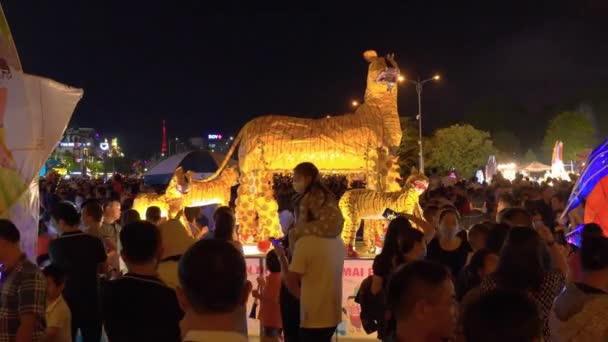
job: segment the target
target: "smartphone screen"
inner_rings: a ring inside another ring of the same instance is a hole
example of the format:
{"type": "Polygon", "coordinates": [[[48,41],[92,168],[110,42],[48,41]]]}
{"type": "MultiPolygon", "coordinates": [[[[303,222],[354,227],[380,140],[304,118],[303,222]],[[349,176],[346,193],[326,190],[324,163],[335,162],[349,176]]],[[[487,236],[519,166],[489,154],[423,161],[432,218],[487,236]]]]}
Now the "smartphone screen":
{"type": "Polygon", "coordinates": [[[399,214],[393,210],[389,208],[386,208],[383,213],[382,216],[387,219],[390,220],[391,220],[398,216],[399,214]]]}

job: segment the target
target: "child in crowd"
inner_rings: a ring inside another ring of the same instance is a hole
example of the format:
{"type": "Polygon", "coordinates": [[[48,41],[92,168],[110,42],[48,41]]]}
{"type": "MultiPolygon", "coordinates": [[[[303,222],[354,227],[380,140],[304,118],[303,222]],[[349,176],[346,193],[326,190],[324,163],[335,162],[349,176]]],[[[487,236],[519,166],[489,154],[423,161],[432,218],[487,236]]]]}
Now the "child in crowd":
{"type": "Polygon", "coordinates": [[[53,265],[48,265],[43,271],[47,284],[47,298],[46,319],[47,325],[45,342],[72,342],[71,324],[71,313],[69,308],[62,295],[64,287],[65,275],[59,268],[53,265]]]}
{"type": "Polygon", "coordinates": [[[258,317],[261,321],[263,326],[262,341],[279,341],[282,331],[282,325],[280,304],[281,274],[281,269],[279,260],[275,250],[270,250],[266,256],[266,267],[270,273],[266,277],[260,276],[258,279],[258,290],[254,290],[253,296],[260,300],[260,309],[258,317]]]}

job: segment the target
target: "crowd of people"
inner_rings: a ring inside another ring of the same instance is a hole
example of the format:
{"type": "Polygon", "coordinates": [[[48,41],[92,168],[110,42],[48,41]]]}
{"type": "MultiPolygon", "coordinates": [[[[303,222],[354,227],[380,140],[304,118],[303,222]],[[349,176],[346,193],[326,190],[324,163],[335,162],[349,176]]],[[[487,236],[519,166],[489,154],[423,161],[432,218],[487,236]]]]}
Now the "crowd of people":
{"type": "MultiPolygon", "coordinates": [[[[304,163],[295,168],[291,180],[281,175],[274,180],[281,211],[292,213],[283,239],[273,239],[274,248],[266,255],[267,273],[257,278],[257,284],[250,284],[235,217],[230,207],[217,208],[212,218],[215,229],[210,231],[195,208],[184,211],[184,220],[162,218],[159,207],[149,207],[144,218],[130,208],[133,198],[141,189],[140,181],[116,177],[106,183],[96,181],[42,182],[41,187],[42,209],[37,264],[29,261],[19,247],[20,233],[12,222],[0,219],[0,262],[3,266],[0,284],[0,341],[70,341],[81,335],[83,341],[148,341],[248,341],[247,316],[261,319],[261,341],[330,341],[342,319],[342,277],[346,250],[340,236],[343,222],[336,201],[347,186],[345,178],[322,178],[314,164],[304,163]],[[246,304],[252,295],[260,309],[247,311],[246,304]],[[294,194],[291,202],[284,199],[294,194]]],[[[424,218],[402,214],[389,222],[381,252],[373,260],[373,274],[362,282],[355,300],[361,307],[361,321],[366,332],[386,341],[602,341],[608,337],[608,242],[598,225],[585,224],[579,246],[568,243],[566,233],[583,222],[578,209],[562,215],[573,183],[551,180],[539,185],[519,176],[512,182],[496,177],[492,184],[480,184],[472,180],[447,183],[432,175],[429,188],[420,198],[424,218]]]]}

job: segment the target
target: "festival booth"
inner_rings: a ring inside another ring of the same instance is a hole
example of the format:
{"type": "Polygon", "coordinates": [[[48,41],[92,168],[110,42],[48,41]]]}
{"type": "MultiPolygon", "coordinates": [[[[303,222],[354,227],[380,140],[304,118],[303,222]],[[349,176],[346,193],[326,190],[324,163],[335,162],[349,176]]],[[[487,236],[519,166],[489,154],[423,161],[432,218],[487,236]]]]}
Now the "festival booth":
{"type": "Polygon", "coordinates": [[[34,257],[38,233],[38,219],[40,210],[38,180],[40,170],[60,139],[82,94],[82,90],[69,87],[51,80],[23,73],[16,49],[4,14],[0,6],[0,217],[10,219],[20,230],[22,248],[30,258],[34,257]]]}

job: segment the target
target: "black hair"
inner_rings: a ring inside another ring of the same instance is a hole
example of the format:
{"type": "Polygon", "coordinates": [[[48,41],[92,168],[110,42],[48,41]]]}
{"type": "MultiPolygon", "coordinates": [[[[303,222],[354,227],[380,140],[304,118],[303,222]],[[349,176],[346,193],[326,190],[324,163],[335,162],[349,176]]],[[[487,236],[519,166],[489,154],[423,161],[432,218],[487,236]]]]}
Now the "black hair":
{"type": "Polygon", "coordinates": [[[482,279],[479,275],[479,271],[483,269],[485,265],[486,258],[490,255],[494,253],[487,249],[480,249],[472,255],[469,263],[465,269],[466,270],[467,286],[469,288],[474,288],[481,284],[482,279]]]}
{"type": "Polygon", "coordinates": [[[444,217],[448,214],[450,214],[450,213],[455,215],[458,221],[460,220],[460,215],[456,208],[452,206],[444,206],[441,211],[440,215],[439,216],[439,220],[437,221],[441,222],[444,217]]]}
{"type": "Polygon", "coordinates": [[[499,213],[500,222],[512,226],[524,226],[528,227],[532,225],[532,215],[525,209],[517,207],[510,207],[512,208],[507,208],[503,210],[499,213]],[[520,220],[522,222],[515,222],[520,220]]]}
{"type": "Polygon", "coordinates": [[[507,207],[515,207],[519,206],[519,204],[513,196],[509,193],[502,193],[498,198],[497,202],[501,202],[505,203],[507,207]]]}
{"type": "Polygon", "coordinates": [[[197,313],[224,313],[233,312],[240,303],[243,288],[247,280],[246,264],[243,255],[230,242],[214,239],[209,239],[198,241],[186,251],[180,260],[178,268],[179,281],[189,303],[197,313]]]}
{"type": "Polygon", "coordinates": [[[75,205],[73,203],[64,201],[56,205],[53,209],[51,214],[52,218],[58,222],[61,220],[63,220],[67,226],[77,226],[80,222],[80,215],[77,210],[75,205]]]}
{"type": "Polygon", "coordinates": [[[193,222],[194,221],[202,215],[202,209],[199,207],[185,207],[184,210],[184,217],[185,215],[187,221],[189,222],[193,222]]]}
{"type": "Polygon", "coordinates": [[[161,217],[161,209],[157,206],[151,206],[146,209],[145,215],[146,219],[147,220],[155,223],[160,221],[161,217]]]}
{"type": "Polygon", "coordinates": [[[471,193],[470,198],[471,205],[475,208],[482,208],[485,202],[486,202],[484,194],[480,191],[475,191],[471,193]]]}
{"type": "Polygon", "coordinates": [[[121,225],[125,226],[132,223],[140,221],[141,219],[139,212],[134,209],[130,209],[125,211],[122,213],[121,225]]]}
{"type": "Polygon", "coordinates": [[[119,198],[113,197],[111,196],[110,198],[106,200],[103,204],[103,207],[104,211],[113,203],[115,202],[121,205],[120,200],[119,198]]]}
{"type": "Polygon", "coordinates": [[[580,252],[582,269],[587,272],[594,271],[604,270],[608,268],[608,238],[601,235],[589,234],[587,233],[582,239],[580,252]]]}
{"type": "Polygon", "coordinates": [[[12,221],[5,219],[0,219],[0,239],[13,243],[18,243],[20,240],[20,233],[19,231],[12,221]]]}
{"type": "Polygon", "coordinates": [[[82,215],[84,215],[91,216],[95,222],[101,222],[103,218],[103,209],[99,202],[94,200],[90,200],[85,202],[82,206],[82,215]]]}
{"type": "Polygon", "coordinates": [[[390,221],[386,233],[382,250],[378,257],[383,260],[392,265],[394,261],[397,266],[405,263],[404,254],[408,253],[414,247],[415,243],[423,241],[424,235],[421,231],[414,229],[408,219],[398,215],[396,218],[390,221]]]}
{"type": "Polygon", "coordinates": [[[214,238],[224,240],[231,241],[234,237],[235,225],[236,223],[234,215],[229,207],[218,207],[214,213],[215,229],[214,234],[214,238]]]}
{"type": "Polygon", "coordinates": [[[450,279],[450,273],[446,267],[438,263],[427,261],[413,261],[398,268],[391,277],[388,285],[387,304],[388,308],[392,313],[395,319],[405,318],[409,315],[421,298],[434,297],[434,290],[442,286],[443,282],[450,279]]]}
{"type": "MultiPolygon", "coordinates": [[[[306,176],[311,177],[312,181],[304,192],[307,193],[314,190],[321,191],[324,195],[324,201],[331,200],[335,200],[335,196],[333,192],[323,183],[320,173],[318,169],[313,163],[309,162],[304,162],[297,165],[293,170],[294,174],[300,174],[306,176]]],[[[297,196],[301,199],[303,196],[297,196]]]]}
{"type": "Polygon", "coordinates": [[[502,288],[512,290],[522,291],[539,289],[546,274],[550,268],[550,266],[547,249],[542,241],[540,236],[534,229],[527,227],[515,227],[510,230],[503,248],[501,252],[498,266],[495,274],[498,285],[502,288]]]}
{"type": "Polygon", "coordinates": [[[265,261],[268,271],[272,273],[276,273],[281,272],[281,267],[280,262],[275,250],[273,250],[275,249],[271,250],[267,253],[265,261]]]}
{"type": "Polygon", "coordinates": [[[122,248],[122,252],[126,257],[127,261],[134,264],[145,264],[153,260],[157,253],[161,240],[161,236],[157,227],[152,223],[144,221],[138,221],[126,225],[121,230],[119,235],[122,248]]]}
{"type": "Polygon", "coordinates": [[[495,224],[489,228],[488,236],[486,242],[486,248],[496,254],[500,254],[507,236],[509,232],[510,228],[505,224],[495,224]]]}
{"type": "Polygon", "coordinates": [[[540,339],[542,332],[542,321],[536,304],[525,294],[500,290],[496,290],[483,295],[467,307],[464,313],[463,322],[463,332],[467,342],[485,342],[489,341],[496,342],[532,342],[540,339]]]}
{"type": "Polygon", "coordinates": [[[471,226],[472,227],[468,230],[468,234],[469,236],[478,234],[482,234],[487,236],[489,233],[490,227],[487,225],[482,223],[478,223],[471,226]]]}
{"type": "Polygon", "coordinates": [[[42,272],[44,276],[52,279],[57,286],[62,285],[65,283],[66,276],[65,274],[60,268],[53,264],[46,266],[42,271],[42,272]]]}

